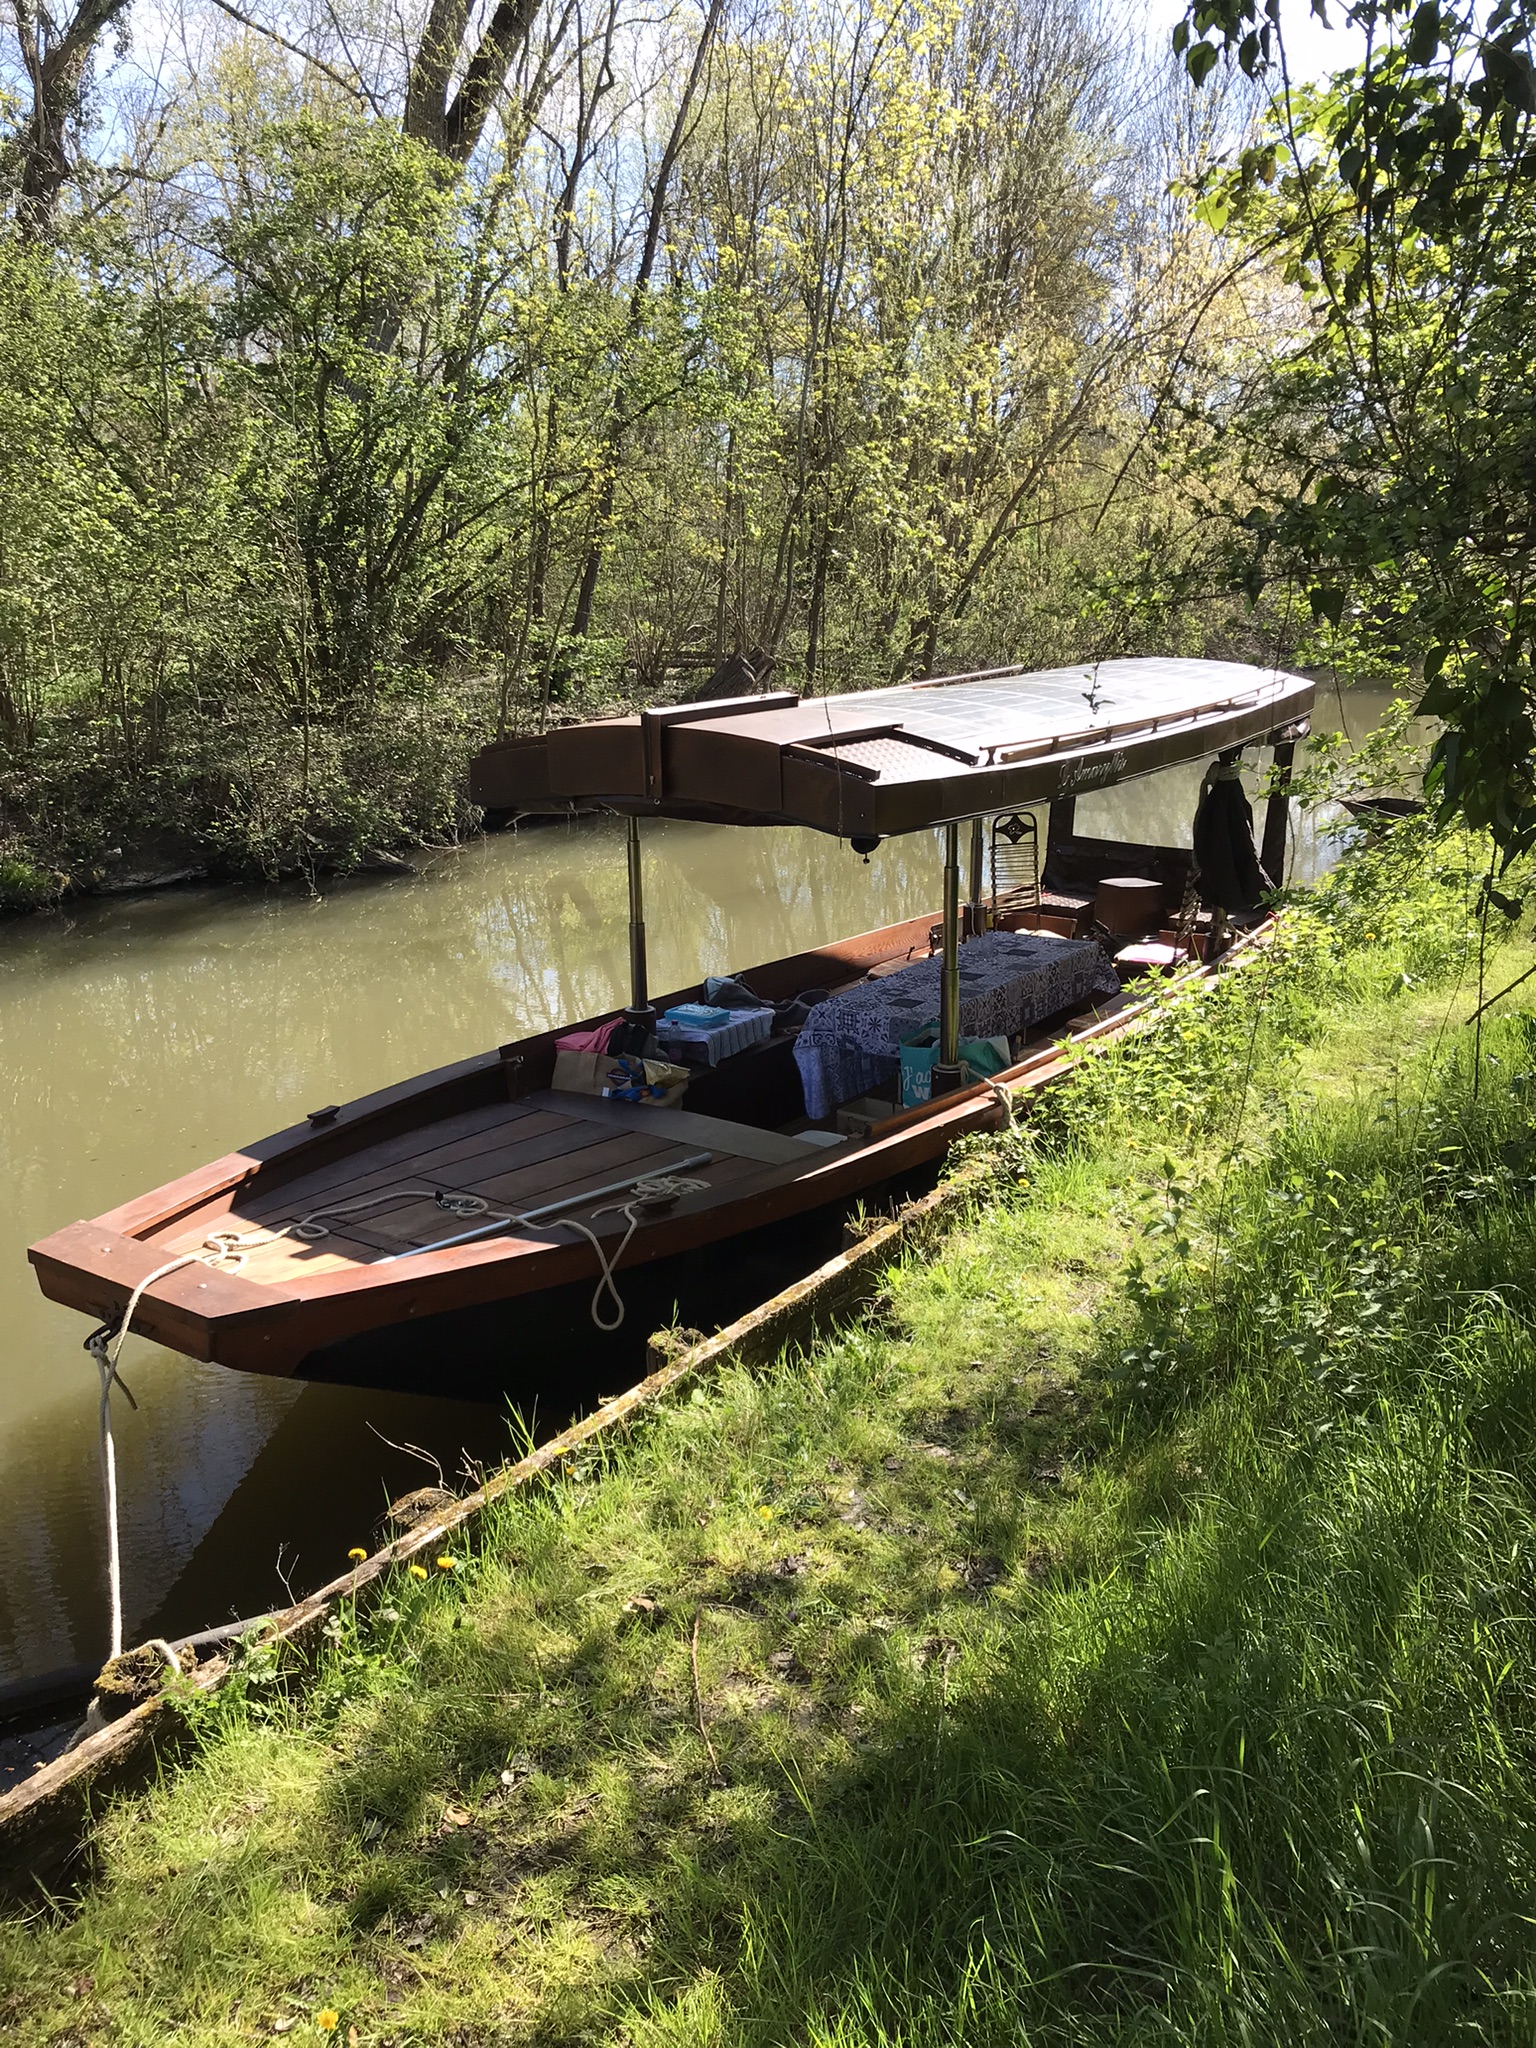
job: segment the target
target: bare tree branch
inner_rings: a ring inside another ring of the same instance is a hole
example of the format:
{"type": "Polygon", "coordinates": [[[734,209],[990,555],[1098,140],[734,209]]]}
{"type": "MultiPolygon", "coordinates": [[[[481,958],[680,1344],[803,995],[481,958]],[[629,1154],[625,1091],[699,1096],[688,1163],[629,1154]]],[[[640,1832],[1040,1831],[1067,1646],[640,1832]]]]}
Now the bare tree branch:
{"type": "Polygon", "coordinates": [[[372,97],[356,78],[349,80],[324,60],[285,37],[274,29],[247,14],[228,0],[212,0],[212,4],[228,16],[250,30],[267,38],[297,57],[308,66],[318,70],[359,102],[373,106],[372,97]]]}

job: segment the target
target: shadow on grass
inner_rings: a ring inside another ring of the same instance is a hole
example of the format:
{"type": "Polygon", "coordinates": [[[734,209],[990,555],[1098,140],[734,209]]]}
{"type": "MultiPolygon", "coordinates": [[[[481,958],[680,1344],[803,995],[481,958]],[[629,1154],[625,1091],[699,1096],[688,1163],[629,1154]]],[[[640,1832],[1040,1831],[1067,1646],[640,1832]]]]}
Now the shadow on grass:
{"type": "Polygon", "coordinates": [[[1510,1105],[1448,1101],[1426,1137],[1355,1118],[1284,1146],[1229,1197],[1230,1270],[1243,1276],[1201,1325],[1175,1281],[1141,1301],[1131,1336],[1192,1351],[1182,1385],[1139,1405],[1123,1388],[1124,1329],[1106,1331],[1100,1364],[1109,1391],[1092,1426],[1066,1396],[1025,1398],[1013,1359],[970,1368],[961,1399],[897,1417],[902,1449],[878,1466],[837,1458],[839,1512],[802,1513],[766,1564],[736,1571],[707,1556],[625,1612],[623,1586],[555,1506],[510,1534],[533,1599],[433,1645],[408,1717],[392,1705],[332,1783],[332,1812],[356,1844],[381,1842],[348,1907],[387,1946],[415,1914],[445,1937],[475,1902],[533,1945],[554,1925],[581,1929],[592,1957],[581,1992],[530,2018],[536,2037],[718,2042],[1442,2041],[1528,2037],[1532,1900],[1530,1500],[1536,1349],[1514,1297],[1536,1254],[1523,1168],[1487,1186],[1510,1105]],[[1329,1202],[1275,1204],[1296,1177],[1342,1157],[1351,1170],[1329,1202]],[[1097,1435],[1106,1461],[1042,1526],[1041,1501],[1097,1435]],[[1363,1322],[1360,1298],[1393,1243],[1407,1276],[1363,1322]],[[827,1530],[851,1520],[874,1538],[826,1556],[827,1530]],[[467,1801],[464,1826],[429,1819],[455,1787],[467,1801]],[[1424,1166],[1450,1158],[1461,1178],[1432,1186],[1424,1166]],[[1345,1378],[1317,1333],[1356,1354],[1345,1378]],[[693,1694],[694,1621],[703,1617],[701,1681],[693,1694]],[[1338,1313],[1331,1327],[1311,1313],[1319,1289],[1338,1313]]]}

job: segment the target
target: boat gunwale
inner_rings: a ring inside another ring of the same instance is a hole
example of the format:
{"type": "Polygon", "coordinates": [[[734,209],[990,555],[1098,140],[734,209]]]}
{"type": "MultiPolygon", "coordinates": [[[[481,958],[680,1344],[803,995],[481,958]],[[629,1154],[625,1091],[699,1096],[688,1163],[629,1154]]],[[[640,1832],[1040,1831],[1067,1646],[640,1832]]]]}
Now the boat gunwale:
{"type": "MultiPolygon", "coordinates": [[[[195,1308],[160,1291],[183,1292],[197,1269],[186,1266],[146,1293],[134,1324],[139,1333],[161,1342],[154,1325],[162,1309],[180,1332],[196,1330],[202,1341],[194,1348],[179,1334],[173,1346],[195,1357],[258,1372],[288,1374],[318,1346],[446,1309],[517,1297],[593,1276],[593,1251],[584,1239],[546,1245],[505,1234],[393,1262],[387,1279],[377,1263],[313,1276],[311,1282],[258,1282],[218,1276],[267,1298],[200,1319],[195,1308]],[[281,1363],[261,1351],[302,1310],[343,1309],[357,1295],[389,1308],[306,1341],[281,1363]]],[[[847,1197],[942,1154],[957,1137],[1005,1122],[1010,1087],[1037,1088],[1069,1069],[1086,1045],[1138,1028],[1168,992],[1211,977],[1268,941],[1276,926],[1273,915],[1214,963],[1196,962],[1134,1004],[1069,1036],[1043,1044],[1002,1073],[876,1124],[866,1141],[834,1152],[814,1150],[804,1164],[766,1165],[733,1181],[723,1201],[714,1188],[690,1195],[636,1232],[625,1267],[641,1265],[739,1233],[742,1205],[756,1204],[752,1228],[847,1197]]],[[[54,1238],[28,1248],[46,1293],[72,1307],[84,1305],[66,1293],[49,1291],[44,1274],[54,1238]]],[[[125,1304],[134,1283],[93,1274],[98,1296],[115,1288],[125,1304]]],[[[54,1234],[112,1227],[102,1218],[54,1234]]],[[[616,1219],[611,1232],[596,1230],[602,1240],[625,1227],[616,1219]]]]}

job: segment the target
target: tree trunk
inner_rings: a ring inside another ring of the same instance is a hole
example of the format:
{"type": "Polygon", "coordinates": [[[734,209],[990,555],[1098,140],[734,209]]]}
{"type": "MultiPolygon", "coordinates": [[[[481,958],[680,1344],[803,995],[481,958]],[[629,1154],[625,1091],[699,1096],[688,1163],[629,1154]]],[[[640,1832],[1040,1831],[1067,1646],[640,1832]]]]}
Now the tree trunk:
{"type": "MultiPolygon", "coordinates": [[[[638,333],[660,243],[670,177],[686,136],[692,108],[726,1],[710,0],[698,43],[653,185],[645,240],[630,299],[626,334],[630,340],[638,333]]],[[[604,550],[606,529],[616,498],[617,468],[623,434],[622,416],[617,406],[612,410],[605,448],[604,477],[592,533],[582,571],[572,626],[573,635],[581,638],[588,632],[604,550]]]]}
{"type": "Polygon", "coordinates": [[[472,54],[464,64],[471,12],[469,0],[434,0],[409,74],[404,115],[405,133],[455,163],[465,163],[479,144],[500,90],[528,43],[540,0],[499,0],[472,54]],[[462,78],[455,91],[453,82],[462,65],[462,78]]]}
{"type": "Polygon", "coordinates": [[[16,0],[15,18],[23,63],[32,88],[32,109],[11,143],[19,224],[28,239],[43,240],[53,233],[60,196],[73,168],[69,152],[68,128],[78,111],[89,61],[97,42],[127,6],[129,0],[84,0],[61,31],[31,0],[16,0]]]}

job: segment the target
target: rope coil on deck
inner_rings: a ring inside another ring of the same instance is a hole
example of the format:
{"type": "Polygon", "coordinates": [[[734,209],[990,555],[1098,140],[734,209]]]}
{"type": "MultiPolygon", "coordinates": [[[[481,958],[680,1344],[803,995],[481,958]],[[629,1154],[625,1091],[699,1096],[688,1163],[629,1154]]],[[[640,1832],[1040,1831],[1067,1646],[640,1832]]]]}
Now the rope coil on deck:
{"type": "Polygon", "coordinates": [[[590,1305],[591,1320],[599,1330],[609,1335],[623,1326],[626,1308],[612,1277],[649,1207],[653,1211],[670,1206],[684,1195],[708,1189],[709,1182],[682,1176],[659,1173],[637,1178],[626,1201],[607,1204],[593,1211],[591,1220],[614,1212],[625,1216],[629,1228],[610,1259],[595,1232],[573,1217],[560,1219],[588,1239],[598,1258],[601,1276],[590,1305]],[[600,1305],[606,1293],[615,1308],[611,1318],[605,1318],[600,1305]]]}

